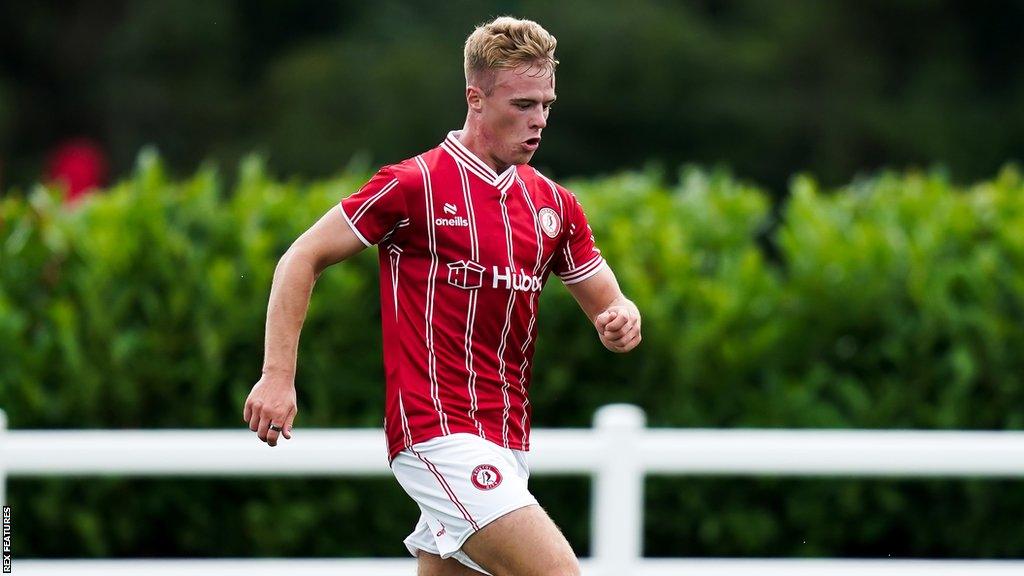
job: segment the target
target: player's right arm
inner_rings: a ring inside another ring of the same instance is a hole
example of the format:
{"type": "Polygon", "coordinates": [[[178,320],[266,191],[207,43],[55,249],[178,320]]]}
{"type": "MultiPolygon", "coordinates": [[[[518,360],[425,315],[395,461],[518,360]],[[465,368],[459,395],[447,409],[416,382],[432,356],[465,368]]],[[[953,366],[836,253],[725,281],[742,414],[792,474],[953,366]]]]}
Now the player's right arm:
{"type": "Polygon", "coordinates": [[[320,273],[328,267],[350,257],[366,247],[355,233],[338,207],[330,210],[296,240],[278,262],[274,275],[267,311],[264,360],[261,379],[255,384],[246,400],[243,412],[243,419],[261,440],[272,446],[276,445],[279,433],[268,428],[272,424],[282,427],[284,437],[290,440],[292,424],[297,411],[296,394],[294,383],[299,336],[307,311],[313,286],[320,273]]]}

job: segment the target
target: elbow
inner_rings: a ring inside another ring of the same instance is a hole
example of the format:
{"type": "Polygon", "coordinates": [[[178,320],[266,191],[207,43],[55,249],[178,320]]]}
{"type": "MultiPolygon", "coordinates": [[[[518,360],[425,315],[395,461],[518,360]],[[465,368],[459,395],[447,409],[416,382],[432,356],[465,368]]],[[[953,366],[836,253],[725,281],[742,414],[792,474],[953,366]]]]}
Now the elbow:
{"type": "Polygon", "coordinates": [[[314,278],[318,276],[326,266],[321,263],[314,252],[302,242],[302,238],[298,238],[279,259],[275,272],[276,275],[286,268],[298,267],[302,269],[307,269],[312,271],[314,278]]]}

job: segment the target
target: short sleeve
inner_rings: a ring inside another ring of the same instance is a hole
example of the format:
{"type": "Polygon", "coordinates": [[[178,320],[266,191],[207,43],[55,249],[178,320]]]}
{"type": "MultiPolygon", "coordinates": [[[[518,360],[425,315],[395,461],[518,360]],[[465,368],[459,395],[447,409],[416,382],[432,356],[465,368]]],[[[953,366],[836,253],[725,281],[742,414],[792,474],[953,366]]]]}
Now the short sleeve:
{"type": "Polygon", "coordinates": [[[578,283],[591,277],[601,269],[605,261],[596,245],[593,234],[581,205],[574,195],[570,195],[567,207],[565,236],[554,259],[553,271],[566,285],[578,283]]]}
{"type": "Polygon", "coordinates": [[[389,232],[407,218],[405,199],[397,178],[387,166],[380,170],[363,186],[355,193],[341,201],[340,209],[349,225],[363,243],[367,246],[378,243],[389,232]]]}

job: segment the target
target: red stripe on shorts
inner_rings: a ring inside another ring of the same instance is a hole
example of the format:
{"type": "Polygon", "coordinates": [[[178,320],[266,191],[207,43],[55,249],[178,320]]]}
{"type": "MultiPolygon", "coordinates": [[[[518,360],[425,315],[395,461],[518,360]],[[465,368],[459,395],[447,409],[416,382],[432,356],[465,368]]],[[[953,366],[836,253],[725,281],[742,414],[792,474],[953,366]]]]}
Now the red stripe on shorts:
{"type": "Polygon", "coordinates": [[[436,467],[424,457],[410,447],[410,450],[422,461],[435,476],[455,506],[459,509],[463,516],[472,526],[478,532],[480,528],[471,516],[466,508],[460,502],[454,492],[436,467]]]}

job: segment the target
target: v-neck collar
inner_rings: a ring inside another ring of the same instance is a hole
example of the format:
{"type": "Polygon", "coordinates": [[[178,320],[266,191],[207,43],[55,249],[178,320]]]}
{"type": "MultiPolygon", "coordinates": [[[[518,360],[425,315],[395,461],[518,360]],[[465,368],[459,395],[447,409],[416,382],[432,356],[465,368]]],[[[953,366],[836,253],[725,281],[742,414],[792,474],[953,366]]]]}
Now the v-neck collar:
{"type": "Polygon", "coordinates": [[[506,192],[516,179],[516,165],[510,165],[503,173],[499,175],[461,143],[458,138],[460,131],[451,131],[440,146],[453,157],[457,162],[489,184],[502,192],[506,192]]]}

